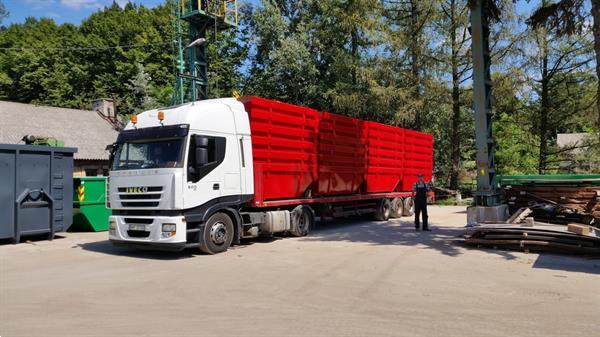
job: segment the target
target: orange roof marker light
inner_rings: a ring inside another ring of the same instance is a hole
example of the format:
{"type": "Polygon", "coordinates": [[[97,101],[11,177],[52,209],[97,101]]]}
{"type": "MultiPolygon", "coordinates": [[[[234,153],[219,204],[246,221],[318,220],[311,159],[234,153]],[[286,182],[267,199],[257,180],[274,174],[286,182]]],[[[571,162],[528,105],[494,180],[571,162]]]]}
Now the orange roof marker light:
{"type": "Polygon", "coordinates": [[[164,119],[164,113],[163,111],[159,111],[157,116],[158,116],[159,121],[162,122],[164,119]]]}
{"type": "Polygon", "coordinates": [[[131,123],[135,125],[138,121],[138,116],[136,115],[132,115],[130,118],[130,121],[133,122],[131,123]]]}

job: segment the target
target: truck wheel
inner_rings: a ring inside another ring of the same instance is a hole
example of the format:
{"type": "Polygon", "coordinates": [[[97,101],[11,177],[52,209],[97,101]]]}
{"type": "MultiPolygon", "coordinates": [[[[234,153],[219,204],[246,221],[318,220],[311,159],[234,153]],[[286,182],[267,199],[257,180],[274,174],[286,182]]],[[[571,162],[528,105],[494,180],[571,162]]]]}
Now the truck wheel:
{"type": "Polygon", "coordinates": [[[391,202],[391,206],[390,217],[393,218],[398,218],[402,217],[403,211],[403,202],[402,198],[393,198],[391,202]]]}
{"type": "Polygon", "coordinates": [[[215,213],[207,220],[199,243],[199,247],[201,251],[207,254],[214,254],[226,251],[233,241],[234,233],[233,221],[229,216],[223,213],[215,213]]]}
{"type": "Polygon", "coordinates": [[[300,205],[295,208],[291,213],[291,224],[290,235],[297,237],[306,236],[310,231],[313,226],[315,221],[315,217],[313,211],[309,206],[305,205],[300,205]]]}
{"type": "Polygon", "coordinates": [[[408,197],[404,199],[403,206],[403,213],[401,213],[405,216],[410,216],[414,215],[414,201],[412,197],[408,197]]]}
{"type": "Polygon", "coordinates": [[[381,199],[378,203],[377,208],[375,212],[375,219],[379,221],[387,221],[390,217],[391,209],[392,205],[389,199],[381,199]]]}

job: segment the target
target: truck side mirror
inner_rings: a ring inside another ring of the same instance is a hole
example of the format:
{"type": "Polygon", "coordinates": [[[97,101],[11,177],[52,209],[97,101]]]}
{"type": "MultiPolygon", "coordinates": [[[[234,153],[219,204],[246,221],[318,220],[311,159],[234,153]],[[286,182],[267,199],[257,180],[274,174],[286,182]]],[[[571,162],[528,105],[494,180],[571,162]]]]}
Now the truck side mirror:
{"type": "Polygon", "coordinates": [[[198,168],[208,164],[208,149],[204,147],[196,147],[195,152],[195,167],[198,168]]]}
{"type": "Polygon", "coordinates": [[[209,145],[209,140],[207,137],[198,135],[194,135],[194,140],[196,148],[197,147],[207,148],[209,145]]]}
{"type": "Polygon", "coordinates": [[[105,150],[108,151],[109,151],[109,168],[112,168],[115,156],[117,149],[117,143],[113,143],[106,146],[105,150]]]}

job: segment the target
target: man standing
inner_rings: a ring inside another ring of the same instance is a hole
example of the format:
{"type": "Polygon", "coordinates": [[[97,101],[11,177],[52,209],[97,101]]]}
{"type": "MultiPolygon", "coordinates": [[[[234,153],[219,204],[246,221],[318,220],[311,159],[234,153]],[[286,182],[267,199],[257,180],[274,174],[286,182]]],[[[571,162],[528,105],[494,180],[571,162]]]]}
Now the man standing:
{"type": "Polygon", "coordinates": [[[423,231],[431,231],[428,227],[427,199],[427,194],[430,190],[429,184],[425,182],[423,178],[423,174],[419,173],[417,176],[418,180],[414,185],[412,194],[414,202],[415,224],[415,228],[417,231],[420,230],[420,224],[419,217],[422,212],[423,231]]]}

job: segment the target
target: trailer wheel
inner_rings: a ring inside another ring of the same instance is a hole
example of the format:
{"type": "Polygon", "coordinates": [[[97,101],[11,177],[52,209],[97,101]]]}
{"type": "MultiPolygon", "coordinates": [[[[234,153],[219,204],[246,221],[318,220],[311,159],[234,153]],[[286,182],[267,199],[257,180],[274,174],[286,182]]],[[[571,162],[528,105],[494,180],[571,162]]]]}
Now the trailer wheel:
{"type": "Polygon", "coordinates": [[[393,218],[398,218],[402,217],[404,209],[403,201],[402,198],[393,198],[391,202],[391,206],[390,217],[393,218]]]}
{"type": "Polygon", "coordinates": [[[391,210],[392,205],[389,199],[381,199],[378,203],[377,208],[375,212],[375,219],[379,221],[386,221],[390,218],[391,210]]]}
{"type": "Polygon", "coordinates": [[[408,197],[404,199],[403,204],[403,213],[401,213],[405,216],[410,216],[414,215],[414,201],[412,197],[408,197]]]}
{"type": "Polygon", "coordinates": [[[315,221],[315,217],[314,213],[310,207],[306,205],[298,205],[291,213],[291,224],[290,235],[297,237],[306,236],[310,231],[313,226],[315,221]]]}
{"type": "Polygon", "coordinates": [[[217,254],[226,251],[232,243],[234,236],[234,228],[232,219],[227,215],[223,213],[215,213],[206,221],[202,235],[200,238],[199,247],[201,251],[207,254],[217,254]]]}

